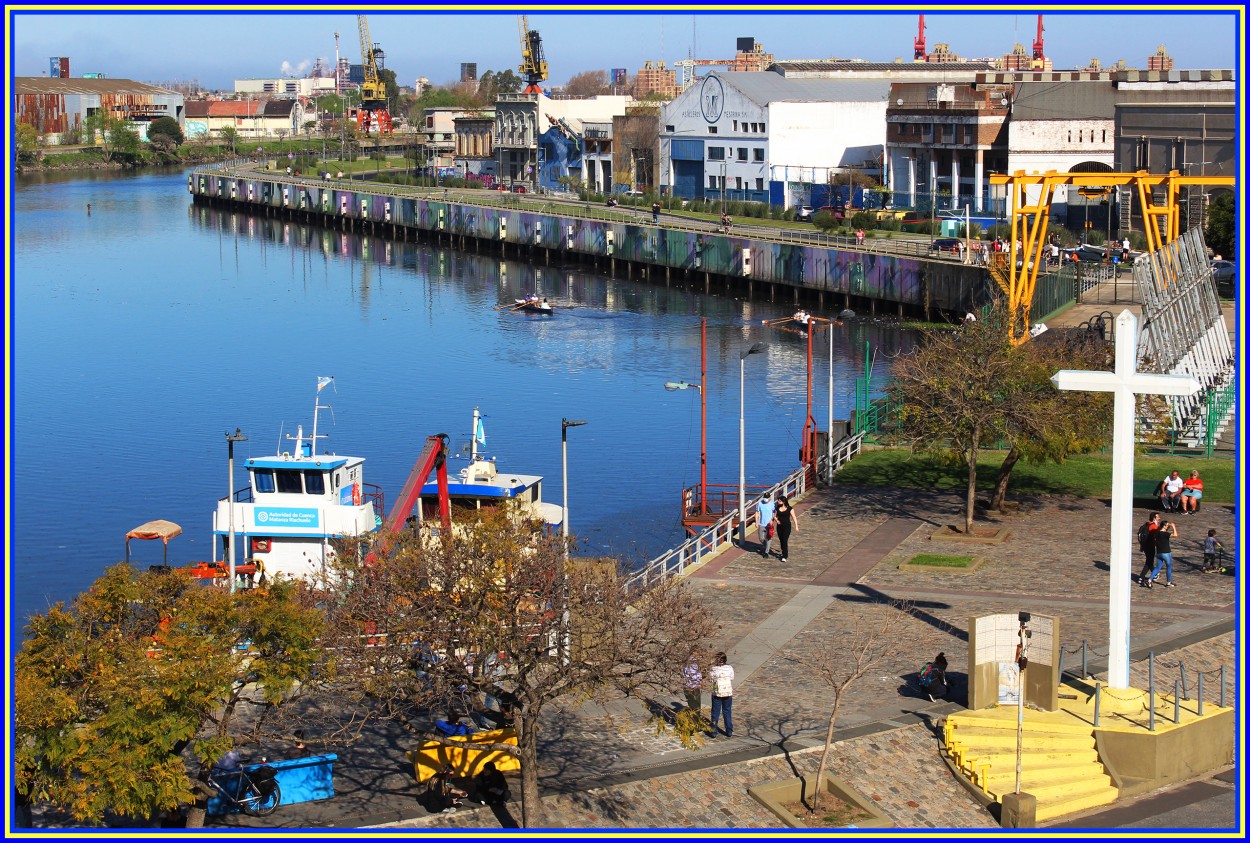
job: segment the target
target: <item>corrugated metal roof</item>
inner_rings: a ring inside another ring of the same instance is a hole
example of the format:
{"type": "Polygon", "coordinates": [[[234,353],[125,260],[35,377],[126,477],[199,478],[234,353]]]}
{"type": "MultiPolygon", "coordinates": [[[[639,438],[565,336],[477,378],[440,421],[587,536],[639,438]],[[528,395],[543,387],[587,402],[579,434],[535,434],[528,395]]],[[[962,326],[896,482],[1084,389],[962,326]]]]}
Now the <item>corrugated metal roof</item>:
{"type": "Polygon", "coordinates": [[[124,79],[29,77],[14,77],[12,92],[17,95],[30,94],[49,94],[70,95],[93,94],[137,94],[159,96],[179,95],[175,92],[145,83],[124,79]]]}
{"type": "Polygon", "coordinates": [[[891,81],[880,79],[857,80],[853,79],[790,79],[775,73],[742,71],[738,72],[720,72],[713,74],[761,107],[771,102],[873,102],[887,100],[891,81]]]}
{"type": "Polygon", "coordinates": [[[287,99],[280,100],[269,100],[264,105],[263,116],[270,117],[285,117],[290,116],[294,108],[295,101],[287,99]]]}

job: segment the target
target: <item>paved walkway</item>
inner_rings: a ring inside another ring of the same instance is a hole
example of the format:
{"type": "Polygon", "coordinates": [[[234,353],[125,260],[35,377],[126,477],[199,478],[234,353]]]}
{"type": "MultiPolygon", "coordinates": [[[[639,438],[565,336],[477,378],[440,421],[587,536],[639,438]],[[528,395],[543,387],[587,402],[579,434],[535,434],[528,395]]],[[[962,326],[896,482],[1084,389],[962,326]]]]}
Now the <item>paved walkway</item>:
{"type": "MultiPolygon", "coordinates": [[[[645,708],[633,701],[553,707],[543,721],[541,775],[550,824],[559,827],[750,827],[777,826],[746,794],[747,785],[814,768],[829,714],[829,692],[802,665],[808,653],[837,647],[862,632],[859,609],[884,597],[908,602],[913,610],[901,631],[907,654],[850,688],[839,718],[834,764],[837,771],[874,800],[901,827],[990,827],[994,823],[954,781],[937,755],[936,719],[961,708],[969,620],[982,614],[1027,610],[1059,617],[1065,669],[1079,670],[1083,640],[1090,672],[1106,668],[1108,501],[1051,497],[1025,499],[1018,512],[991,519],[1013,536],[1000,545],[957,545],[933,536],[940,526],[960,521],[958,494],[840,485],[813,494],[798,506],[799,529],[792,538],[789,564],[740,548],[728,551],[692,575],[690,582],[717,614],[722,628],[711,646],[726,650],[737,672],[734,739],[718,738],[693,751],[671,736],[658,733],[645,708]],[[911,686],[916,670],[940,650],[952,664],[953,701],[934,704],[911,686]],[[983,562],[974,573],[899,569],[899,564],[921,551],[974,554],[983,562]]],[[[1218,665],[1227,665],[1230,692],[1236,688],[1234,577],[1200,573],[1200,540],[1212,526],[1235,553],[1233,508],[1209,503],[1197,516],[1182,517],[1176,548],[1178,589],[1133,590],[1133,682],[1143,685],[1146,653],[1156,651],[1156,681],[1170,688],[1184,661],[1190,683],[1203,670],[1206,698],[1218,700],[1218,665]]],[[[411,735],[391,726],[341,754],[335,769],[337,799],[284,807],[270,819],[239,818],[240,825],[296,827],[501,827],[521,814],[483,809],[429,817],[416,803],[414,782],[402,752],[415,743],[411,735]]]]}

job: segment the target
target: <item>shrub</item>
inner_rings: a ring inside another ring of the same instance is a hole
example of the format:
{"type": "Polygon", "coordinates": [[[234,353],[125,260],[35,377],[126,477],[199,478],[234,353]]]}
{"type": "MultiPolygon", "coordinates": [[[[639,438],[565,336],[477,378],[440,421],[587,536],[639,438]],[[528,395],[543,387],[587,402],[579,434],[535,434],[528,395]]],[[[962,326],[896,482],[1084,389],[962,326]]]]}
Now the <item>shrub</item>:
{"type": "Polygon", "coordinates": [[[827,233],[838,224],[830,212],[822,210],[815,213],[811,221],[815,227],[827,233]]]}

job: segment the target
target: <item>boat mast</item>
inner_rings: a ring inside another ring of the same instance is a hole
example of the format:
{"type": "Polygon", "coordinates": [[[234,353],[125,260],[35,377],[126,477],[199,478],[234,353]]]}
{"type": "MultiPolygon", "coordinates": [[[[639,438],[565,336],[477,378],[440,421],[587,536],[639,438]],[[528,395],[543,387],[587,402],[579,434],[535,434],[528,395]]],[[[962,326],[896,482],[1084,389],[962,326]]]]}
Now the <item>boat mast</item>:
{"type": "Polygon", "coordinates": [[[470,464],[476,462],[477,458],[478,433],[480,420],[479,408],[475,407],[473,413],[473,421],[470,436],[470,464]]]}

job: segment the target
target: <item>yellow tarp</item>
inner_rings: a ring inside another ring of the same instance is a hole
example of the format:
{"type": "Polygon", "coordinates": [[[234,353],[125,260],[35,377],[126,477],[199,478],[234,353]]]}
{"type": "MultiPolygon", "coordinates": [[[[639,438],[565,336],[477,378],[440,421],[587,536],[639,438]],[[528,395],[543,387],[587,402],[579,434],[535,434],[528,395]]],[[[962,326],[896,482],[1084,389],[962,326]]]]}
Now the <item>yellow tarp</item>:
{"type": "Polygon", "coordinates": [[[474,749],[473,745],[508,744],[515,746],[518,742],[514,728],[495,730],[475,733],[465,736],[453,736],[448,740],[467,744],[465,748],[455,747],[434,741],[425,741],[418,749],[407,752],[407,758],[414,763],[414,772],[418,783],[424,783],[445,767],[451,767],[454,776],[465,778],[476,776],[487,762],[494,762],[500,772],[520,770],[519,758],[502,750],[474,749]]]}

